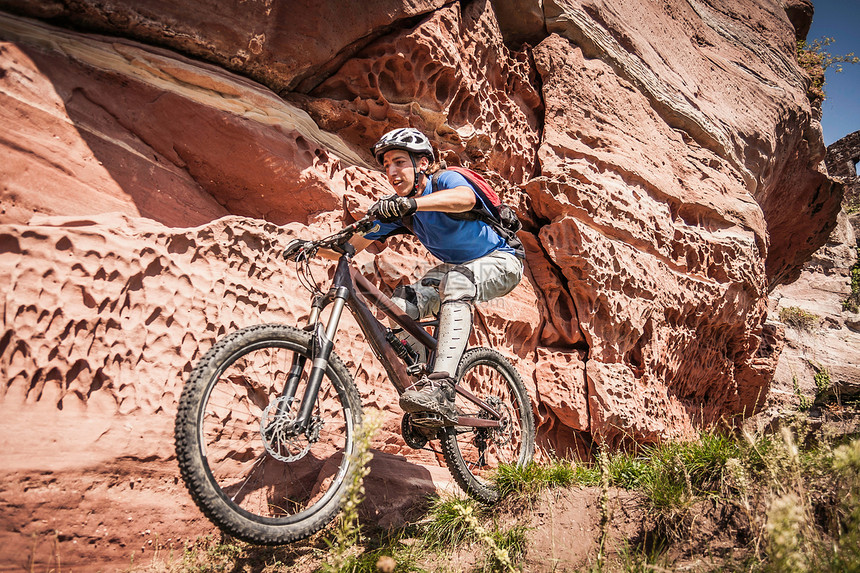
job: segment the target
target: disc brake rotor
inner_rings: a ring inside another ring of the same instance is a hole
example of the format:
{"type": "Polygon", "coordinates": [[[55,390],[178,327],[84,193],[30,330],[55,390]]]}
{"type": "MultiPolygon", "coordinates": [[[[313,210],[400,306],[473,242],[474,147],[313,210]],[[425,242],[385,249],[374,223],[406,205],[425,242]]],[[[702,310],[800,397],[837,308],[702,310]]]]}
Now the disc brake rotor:
{"type": "Polygon", "coordinates": [[[487,404],[497,410],[501,416],[499,420],[499,428],[492,430],[490,436],[493,442],[498,445],[504,445],[511,441],[512,437],[512,433],[511,414],[510,410],[499,397],[491,396],[486,399],[487,404]]]}
{"type": "Polygon", "coordinates": [[[317,441],[322,423],[318,416],[314,416],[310,422],[307,429],[303,432],[296,429],[296,412],[293,406],[298,404],[293,400],[283,397],[279,397],[271,402],[264,410],[260,426],[262,441],[267,452],[276,459],[283,462],[294,462],[304,457],[309,452],[311,445],[317,441]]]}

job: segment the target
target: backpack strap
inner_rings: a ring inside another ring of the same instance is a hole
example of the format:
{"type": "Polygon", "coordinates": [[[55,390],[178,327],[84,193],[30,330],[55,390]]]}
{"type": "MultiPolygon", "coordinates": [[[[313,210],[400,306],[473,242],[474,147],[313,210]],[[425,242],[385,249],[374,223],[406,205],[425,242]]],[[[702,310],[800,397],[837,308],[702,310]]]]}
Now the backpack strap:
{"type": "MultiPolygon", "coordinates": [[[[488,210],[482,202],[468,211],[460,213],[444,213],[448,216],[456,220],[477,220],[483,222],[489,226],[502,238],[503,238],[510,248],[514,250],[516,256],[521,259],[525,259],[525,251],[522,243],[517,236],[516,232],[521,229],[521,225],[510,207],[502,204],[500,206],[510,211],[509,217],[514,219],[516,223],[515,229],[506,227],[498,215],[488,210]]],[[[464,176],[477,195],[481,195],[481,193],[470,180],[458,170],[454,171],[464,176]]],[[[437,191],[437,184],[435,178],[431,176],[432,192],[437,191]]],[[[501,214],[501,208],[496,211],[501,214]]],[[[487,197],[485,201],[490,201],[487,197]]],[[[411,215],[410,220],[411,225],[411,215]]]]}

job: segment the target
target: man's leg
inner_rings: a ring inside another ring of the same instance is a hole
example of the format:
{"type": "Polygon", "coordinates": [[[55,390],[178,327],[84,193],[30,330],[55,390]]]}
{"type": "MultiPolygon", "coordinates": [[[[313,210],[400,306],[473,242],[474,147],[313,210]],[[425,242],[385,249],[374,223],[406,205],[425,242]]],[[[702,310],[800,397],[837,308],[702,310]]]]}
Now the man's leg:
{"type": "MultiPolygon", "coordinates": [[[[433,268],[419,281],[412,285],[401,285],[396,288],[392,296],[392,301],[414,320],[420,320],[438,314],[440,302],[438,287],[449,266],[444,264],[433,268]]],[[[397,334],[418,353],[420,363],[426,363],[429,351],[409,333],[402,331],[397,334]]],[[[399,328],[396,324],[389,320],[389,325],[393,328],[399,328]]]]}
{"type": "Polygon", "coordinates": [[[473,305],[476,300],[485,301],[506,294],[516,286],[521,278],[523,270],[522,262],[507,253],[492,253],[487,256],[465,264],[451,266],[439,285],[440,304],[437,354],[433,373],[419,381],[400,397],[400,406],[407,412],[430,412],[441,415],[447,423],[455,423],[458,415],[454,406],[454,378],[461,357],[469,339],[472,323],[473,305]]]}
{"type": "Polygon", "coordinates": [[[452,377],[456,375],[458,365],[469,339],[472,325],[474,304],[478,302],[484,302],[507,294],[518,284],[522,276],[523,266],[521,261],[511,254],[500,252],[494,252],[484,257],[459,265],[452,265],[439,284],[440,309],[439,316],[440,323],[439,328],[437,354],[433,373],[445,373],[452,377]]]}
{"type": "Polygon", "coordinates": [[[400,405],[404,411],[414,413],[430,412],[441,416],[445,423],[454,424],[458,418],[454,402],[454,378],[460,358],[468,342],[472,324],[472,306],[477,294],[477,289],[472,271],[463,265],[455,265],[445,275],[439,284],[440,306],[437,350],[433,373],[423,378],[401,396],[400,405]]]}
{"type": "Polygon", "coordinates": [[[474,273],[467,265],[455,265],[445,276],[439,286],[440,302],[438,341],[436,358],[433,369],[434,373],[444,373],[450,377],[455,376],[458,364],[470,336],[472,324],[473,307],[477,294],[477,289],[474,273]]]}

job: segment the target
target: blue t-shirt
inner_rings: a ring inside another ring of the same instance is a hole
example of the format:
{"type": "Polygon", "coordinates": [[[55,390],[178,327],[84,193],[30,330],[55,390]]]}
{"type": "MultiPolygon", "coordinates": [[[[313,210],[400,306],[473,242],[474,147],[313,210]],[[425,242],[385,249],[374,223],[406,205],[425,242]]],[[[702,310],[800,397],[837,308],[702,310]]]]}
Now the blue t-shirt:
{"type": "MultiPolygon", "coordinates": [[[[446,263],[459,264],[482,257],[496,250],[515,254],[514,250],[488,225],[481,221],[455,219],[442,212],[434,211],[420,211],[412,215],[412,230],[420,242],[437,258],[446,263]]],[[[370,232],[363,236],[370,240],[384,240],[389,236],[408,231],[401,222],[385,223],[376,221],[370,232]]],[[[432,176],[435,180],[435,191],[464,186],[474,189],[461,174],[451,171],[445,171],[432,176]]],[[[432,182],[428,182],[422,196],[432,193],[434,189],[432,182]]],[[[487,207],[482,197],[475,191],[476,201],[487,207]]]]}

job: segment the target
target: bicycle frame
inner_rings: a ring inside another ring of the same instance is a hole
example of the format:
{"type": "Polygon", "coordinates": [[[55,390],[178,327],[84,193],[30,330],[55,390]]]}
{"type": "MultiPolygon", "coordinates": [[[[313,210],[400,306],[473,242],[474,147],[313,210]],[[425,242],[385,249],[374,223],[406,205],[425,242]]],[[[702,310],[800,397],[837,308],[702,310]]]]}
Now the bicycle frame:
{"type": "MultiPolygon", "coordinates": [[[[310,421],[323,376],[334,345],[334,341],[344,306],[348,307],[398,393],[402,394],[410,384],[410,377],[404,364],[386,339],[386,328],[374,315],[368,306],[368,301],[415,338],[430,351],[435,351],[438,342],[424,328],[405,313],[388,297],[354,268],[351,263],[351,253],[347,252],[340,255],[330,289],[326,295],[315,295],[306,330],[313,330],[313,362],[307,384],[307,390],[303,398],[296,421],[296,429],[303,431],[310,421]],[[320,320],[322,312],[328,305],[332,306],[328,322],[324,328],[320,320]]],[[[501,415],[497,410],[457,383],[455,391],[482,409],[491,418],[459,417],[457,426],[499,428],[501,415]]],[[[286,398],[293,398],[308,358],[297,354],[294,358],[283,394],[286,398]]],[[[434,321],[422,324],[433,325],[434,321]]]]}

